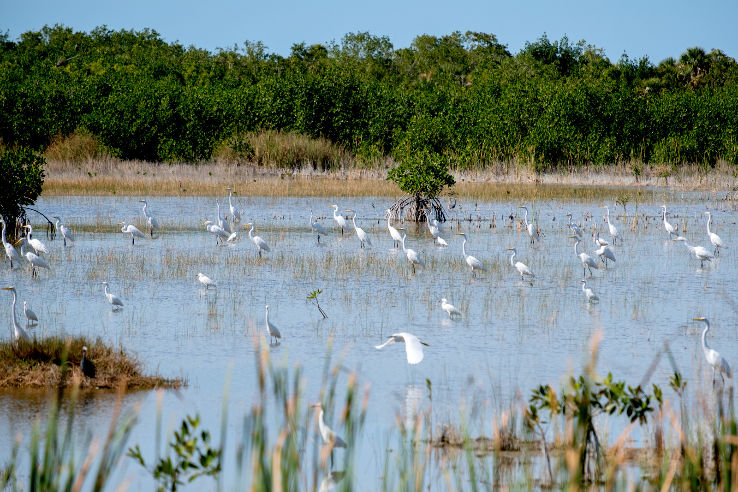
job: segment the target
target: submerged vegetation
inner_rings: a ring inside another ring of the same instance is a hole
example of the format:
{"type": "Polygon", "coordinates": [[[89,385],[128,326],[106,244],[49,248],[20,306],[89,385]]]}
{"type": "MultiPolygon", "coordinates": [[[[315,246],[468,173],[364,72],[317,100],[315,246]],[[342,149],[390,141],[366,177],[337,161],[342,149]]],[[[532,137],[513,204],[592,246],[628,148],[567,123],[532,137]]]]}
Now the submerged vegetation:
{"type": "Polygon", "coordinates": [[[610,60],[600,49],[583,41],[551,40],[544,35],[513,55],[493,34],[473,32],[417,36],[408,48],[395,48],[386,37],[350,32],[340,42],[314,45],[294,44],[288,57],[273,54],[259,41],[213,52],[163,41],[156,31],[117,31],[102,27],[83,33],[61,26],[48,26],[11,41],[7,34],[0,36],[0,146],[46,150],[49,159],[115,158],[173,162],[199,162],[219,158],[232,162],[292,168],[385,167],[389,161],[402,162],[417,153],[452,169],[478,169],[514,161],[538,170],[594,164],[634,163],[630,168],[636,178],[646,165],[659,164],[665,180],[684,162],[713,167],[720,159],[738,164],[738,63],[718,49],[689,48],[678,57],[654,63],[647,58],[610,60]],[[293,139],[295,152],[281,151],[286,139],[293,139]]]}

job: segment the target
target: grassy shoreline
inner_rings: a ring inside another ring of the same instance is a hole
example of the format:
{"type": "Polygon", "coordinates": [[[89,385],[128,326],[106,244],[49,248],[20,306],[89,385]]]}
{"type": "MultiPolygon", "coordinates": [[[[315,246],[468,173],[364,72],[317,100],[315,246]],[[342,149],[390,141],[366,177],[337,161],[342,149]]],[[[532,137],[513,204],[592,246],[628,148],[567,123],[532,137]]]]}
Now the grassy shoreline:
{"type": "MultiPolygon", "coordinates": [[[[75,195],[98,196],[126,195],[167,196],[218,196],[230,185],[239,196],[387,196],[392,197],[401,195],[395,184],[387,181],[385,168],[323,171],[279,169],[219,162],[192,164],[177,164],[101,159],[81,162],[48,161],[43,193],[47,196],[71,196],[75,195]]],[[[550,198],[614,196],[623,188],[677,190],[684,191],[701,190],[724,191],[738,188],[738,174],[735,167],[722,161],[714,168],[706,169],[700,166],[685,166],[673,168],[641,166],[639,177],[634,176],[634,164],[574,167],[545,173],[537,173],[523,165],[501,163],[495,167],[477,171],[453,171],[457,183],[450,191],[455,196],[482,199],[526,197],[547,190],[542,194],[550,198]]]]}

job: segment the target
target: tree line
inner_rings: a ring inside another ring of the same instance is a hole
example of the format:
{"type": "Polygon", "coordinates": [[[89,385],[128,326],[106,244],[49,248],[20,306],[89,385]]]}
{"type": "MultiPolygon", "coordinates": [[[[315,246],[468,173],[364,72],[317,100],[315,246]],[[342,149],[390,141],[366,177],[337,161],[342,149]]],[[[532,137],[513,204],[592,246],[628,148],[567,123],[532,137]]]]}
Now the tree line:
{"type": "Polygon", "coordinates": [[[0,148],[29,147],[40,152],[56,139],[79,133],[93,134],[114,156],[126,159],[197,162],[210,159],[218,145],[250,132],[274,130],[325,138],[353,153],[359,163],[389,157],[401,162],[417,154],[458,169],[482,167],[496,162],[514,160],[542,168],[624,162],[714,165],[721,159],[738,165],[738,63],[720,51],[689,48],[680,56],[654,64],[648,58],[609,60],[601,50],[582,41],[550,40],[545,34],[513,55],[493,34],[457,31],[445,36],[420,35],[406,48],[394,48],[388,38],[364,33],[349,33],[339,42],[312,45],[294,44],[288,57],[271,53],[260,41],[212,51],[165,42],[155,30],[111,30],[103,26],[86,33],[57,25],[23,33],[16,41],[0,34],[0,148]]]}

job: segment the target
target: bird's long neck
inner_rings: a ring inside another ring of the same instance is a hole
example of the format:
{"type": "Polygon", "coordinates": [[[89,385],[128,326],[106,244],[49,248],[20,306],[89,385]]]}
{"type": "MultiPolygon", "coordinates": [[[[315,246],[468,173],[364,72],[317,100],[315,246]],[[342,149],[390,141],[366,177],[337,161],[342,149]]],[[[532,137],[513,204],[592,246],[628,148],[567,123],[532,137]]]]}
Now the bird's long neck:
{"type": "Polygon", "coordinates": [[[269,328],[269,311],[267,307],[266,312],[266,318],[265,316],[267,328],[269,328]]]}
{"type": "Polygon", "coordinates": [[[582,291],[585,292],[586,292],[586,282],[582,282],[582,291]]]}
{"type": "Polygon", "coordinates": [[[707,228],[707,232],[709,236],[711,233],[710,227],[711,223],[711,215],[708,215],[708,218],[706,226],[707,228]]]}
{"type": "Polygon", "coordinates": [[[515,265],[514,260],[515,255],[516,257],[516,251],[513,251],[510,258],[510,262],[513,267],[515,265]]]}
{"type": "Polygon", "coordinates": [[[333,215],[335,220],[336,219],[337,221],[338,217],[337,212],[337,208],[338,207],[334,208],[333,215]]]}
{"type": "Polygon", "coordinates": [[[401,239],[402,247],[403,251],[406,252],[405,242],[406,234],[407,233],[403,232],[402,241],[401,239]]]}
{"type": "Polygon", "coordinates": [[[231,199],[232,195],[232,191],[229,190],[229,207],[233,208],[232,207],[232,204],[231,199]]]}
{"type": "Polygon", "coordinates": [[[390,223],[391,219],[391,215],[388,215],[387,220],[388,229],[392,229],[392,227],[390,223]]]}
{"type": "Polygon", "coordinates": [[[104,291],[106,296],[108,296],[109,295],[108,290],[108,286],[106,283],[104,286],[104,291]]]}
{"type": "Polygon", "coordinates": [[[578,256],[579,256],[578,249],[579,241],[577,240],[574,245],[575,255],[578,256]]]}
{"type": "Polygon", "coordinates": [[[352,215],[352,220],[354,228],[356,228],[357,227],[355,222],[356,214],[355,212],[353,216],[352,215]]]}
{"type": "Polygon", "coordinates": [[[253,239],[253,235],[254,227],[256,226],[252,225],[250,230],[249,231],[249,238],[252,239],[253,239]]]}
{"type": "Polygon", "coordinates": [[[703,351],[705,351],[709,349],[709,347],[706,342],[706,335],[710,328],[710,326],[709,322],[705,321],[706,325],[702,333],[702,343],[703,351]]]}
{"type": "Polygon", "coordinates": [[[17,331],[18,329],[18,324],[16,314],[16,293],[13,289],[12,293],[13,293],[12,311],[13,317],[13,325],[15,330],[17,331]]]}
{"type": "Polygon", "coordinates": [[[55,226],[56,230],[58,231],[60,228],[60,219],[56,219],[55,226]]]}
{"type": "Polygon", "coordinates": [[[310,217],[310,224],[312,227],[313,221],[313,214],[311,210],[310,217]]]}
{"type": "Polygon", "coordinates": [[[524,208],[525,213],[524,220],[525,223],[527,227],[528,224],[528,219],[527,221],[528,215],[528,209],[526,208],[524,208]]]}
{"type": "Polygon", "coordinates": [[[143,207],[143,211],[144,215],[148,217],[147,210],[147,204],[148,203],[144,202],[143,207]]]}

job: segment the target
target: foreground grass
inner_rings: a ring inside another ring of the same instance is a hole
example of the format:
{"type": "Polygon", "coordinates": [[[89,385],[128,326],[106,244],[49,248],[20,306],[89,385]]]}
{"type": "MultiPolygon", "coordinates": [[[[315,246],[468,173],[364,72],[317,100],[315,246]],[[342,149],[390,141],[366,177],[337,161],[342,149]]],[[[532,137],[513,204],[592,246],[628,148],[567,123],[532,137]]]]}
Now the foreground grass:
{"type": "Polygon", "coordinates": [[[94,341],[81,337],[67,338],[51,337],[18,343],[3,341],[0,345],[0,389],[17,388],[56,388],[63,387],[98,388],[119,388],[123,382],[129,390],[138,390],[160,388],[176,388],[184,385],[181,379],[168,379],[158,376],[143,375],[140,362],[120,350],[113,349],[99,340],[94,341]],[[88,347],[87,359],[94,363],[96,370],[95,378],[84,377],[80,368],[83,345],[88,347]]]}

